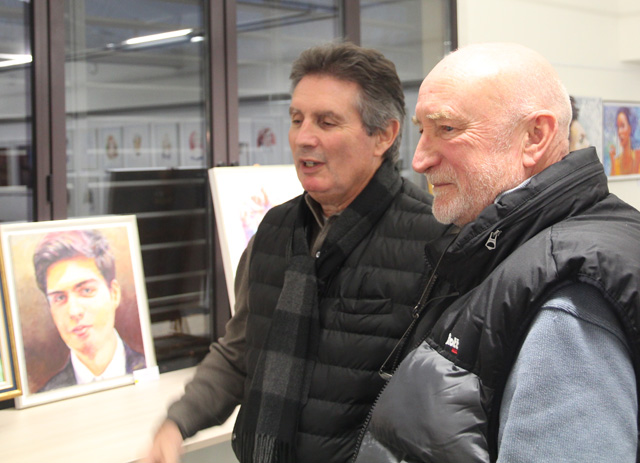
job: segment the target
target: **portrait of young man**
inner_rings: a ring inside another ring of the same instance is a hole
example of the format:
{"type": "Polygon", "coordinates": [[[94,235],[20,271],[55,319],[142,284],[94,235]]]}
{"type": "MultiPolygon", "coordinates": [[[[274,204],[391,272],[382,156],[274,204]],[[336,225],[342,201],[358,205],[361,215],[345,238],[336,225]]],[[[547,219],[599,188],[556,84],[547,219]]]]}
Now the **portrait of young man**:
{"type": "Polygon", "coordinates": [[[2,225],[2,254],[7,279],[8,303],[14,315],[13,322],[23,394],[15,404],[19,408],[130,383],[135,371],[155,366],[155,354],[151,343],[150,326],[135,216],[7,224],[2,225]]]}
{"type": "Polygon", "coordinates": [[[80,384],[84,384],[125,375],[146,366],[144,354],[133,349],[123,341],[115,327],[115,317],[121,301],[121,288],[116,276],[116,262],[108,242],[98,230],[71,230],[48,233],[35,249],[33,259],[37,284],[46,297],[50,313],[61,339],[69,349],[69,357],[63,368],[47,381],[39,392],[80,384]]]}

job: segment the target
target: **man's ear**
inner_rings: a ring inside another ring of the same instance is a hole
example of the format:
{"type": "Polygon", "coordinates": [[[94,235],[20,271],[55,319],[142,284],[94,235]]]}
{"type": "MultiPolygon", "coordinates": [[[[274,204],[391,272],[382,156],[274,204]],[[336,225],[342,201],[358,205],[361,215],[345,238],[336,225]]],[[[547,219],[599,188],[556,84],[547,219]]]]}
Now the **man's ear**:
{"type": "Polygon", "coordinates": [[[548,111],[541,110],[534,113],[528,117],[523,149],[523,164],[525,168],[535,168],[549,151],[555,138],[558,128],[558,122],[554,114],[548,111]]]}
{"type": "Polygon", "coordinates": [[[395,141],[399,133],[400,128],[400,124],[398,120],[393,119],[388,122],[387,128],[375,134],[376,140],[375,156],[382,156],[395,141]]]}

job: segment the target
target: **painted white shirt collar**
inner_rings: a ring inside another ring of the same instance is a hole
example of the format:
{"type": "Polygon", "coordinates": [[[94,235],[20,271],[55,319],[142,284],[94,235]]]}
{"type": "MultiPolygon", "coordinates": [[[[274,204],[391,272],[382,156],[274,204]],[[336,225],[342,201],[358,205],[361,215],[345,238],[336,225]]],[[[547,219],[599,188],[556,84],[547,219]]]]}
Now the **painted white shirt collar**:
{"type": "Polygon", "coordinates": [[[73,351],[71,351],[71,360],[75,376],[78,384],[84,384],[109,378],[113,378],[126,375],[126,355],[123,341],[114,329],[117,340],[117,344],[115,353],[111,361],[105,370],[101,375],[96,376],[84,365],[73,351]]]}

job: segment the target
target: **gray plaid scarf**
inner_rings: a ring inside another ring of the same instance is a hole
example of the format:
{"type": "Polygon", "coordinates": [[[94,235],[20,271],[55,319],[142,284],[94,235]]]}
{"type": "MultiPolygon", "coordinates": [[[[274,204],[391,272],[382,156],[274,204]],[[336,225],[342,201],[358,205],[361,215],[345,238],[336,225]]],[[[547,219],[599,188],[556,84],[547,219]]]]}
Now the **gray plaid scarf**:
{"type": "Polygon", "coordinates": [[[368,234],[382,216],[401,187],[401,180],[395,167],[388,160],[380,168],[370,183],[349,207],[343,211],[332,226],[322,246],[322,251],[318,260],[310,255],[305,224],[310,220],[310,212],[301,198],[298,212],[292,235],[290,256],[282,290],[274,311],[270,330],[264,345],[252,383],[237,420],[233,448],[241,463],[294,463],[296,459],[296,437],[300,410],[306,401],[318,345],[319,326],[318,317],[318,295],[354,249],[368,234]]]}

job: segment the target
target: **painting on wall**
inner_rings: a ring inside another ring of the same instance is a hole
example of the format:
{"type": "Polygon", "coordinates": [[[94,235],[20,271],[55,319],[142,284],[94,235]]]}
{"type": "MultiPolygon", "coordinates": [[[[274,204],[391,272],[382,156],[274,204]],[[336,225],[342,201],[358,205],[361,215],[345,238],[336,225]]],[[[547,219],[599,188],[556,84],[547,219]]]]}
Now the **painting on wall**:
{"type": "Polygon", "coordinates": [[[204,128],[202,123],[198,121],[193,121],[191,122],[184,122],[180,124],[181,131],[180,135],[181,141],[181,154],[180,165],[190,167],[202,167],[205,165],[204,150],[205,143],[204,132],[204,128]]]}
{"type": "Polygon", "coordinates": [[[575,96],[571,96],[572,114],[572,119],[570,127],[570,151],[572,151],[592,146],[596,148],[599,158],[603,161],[603,151],[602,138],[603,127],[602,123],[603,117],[602,100],[599,98],[594,98],[575,96]]]}
{"type": "Polygon", "coordinates": [[[603,153],[605,170],[610,177],[616,177],[640,174],[640,103],[620,102],[604,102],[603,107],[603,153]]]}
{"type": "Polygon", "coordinates": [[[124,127],[124,143],[123,147],[124,153],[124,166],[130,168],[149,168],[152,164],[151,159],[150,128],[148,125],[140,124],[128,125],[124,127]]]}
{"type": "Polygon", "coordinates": [[[11,312],[23,395],[15,398],[16,408],[22,408],[133,383],[136,376],[158,369],[151,337],[148,306],[135,215],[98,217],[55,221],[7,224],[0,224],[1,253],[6,275],[6,289],[11,312]]]}
{"type": "Polygon", "coordinates": [[[250,164],[263,165],[278,165],[289,161],[289,159],[284,159],[284,144],[285,142],[282,131],[282,121],[280,117],[272,117],[256,118],[252,120],[250,164]]]}
{"type": "Polygon", "coordinates": [[[124,166],[124,158],[122,146],[123,146],[122,137],[122,127],[115,127],[107,126],[105,127],[101,127],[98,131],[98,158],[99,168],[106,170],[114,168],[120,168],[124,166]]]}
{"type": "Polygon", "coordinates": [[[217,167],[209,169],[209,176],[218,232],[220,239],[225,277],[232,310],[234,310],[235,302],[233,283],[239,261],[242,254],[265,214],[272,207],[282,203],[302,193],[303,191],[296,174],[295,165],[234,167],[217,167]]]}
{"type": "Polygon", "coordinates": [[[163,123],[154,124],[154,143],[153,147],[155,163],[153,164],[158,167],[177,167],[179,164],[178,127],[178,123],[163,123]]]}

